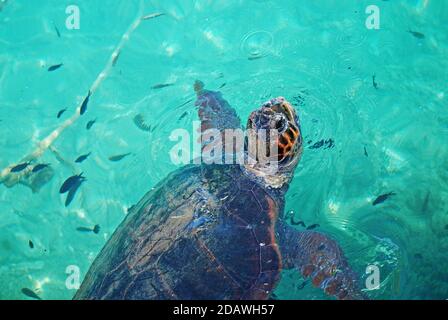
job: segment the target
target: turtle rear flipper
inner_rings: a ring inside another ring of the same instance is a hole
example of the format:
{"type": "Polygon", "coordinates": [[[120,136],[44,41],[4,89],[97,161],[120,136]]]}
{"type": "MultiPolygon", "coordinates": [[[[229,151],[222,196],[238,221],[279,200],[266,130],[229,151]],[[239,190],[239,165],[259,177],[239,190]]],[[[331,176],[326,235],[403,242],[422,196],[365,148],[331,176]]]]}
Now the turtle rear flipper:
{"type": "Polygon", "coordinates": [[[323,234],[313,231],[299,231],[287,225],[282,224],[278,233],[279,237],[279,244],[282,249],[282,253],[285,269],[292,268],[297,268],[304,278],[310,278],[313,285],[321,288],[328,294],[334,296],[338,299],[349,300],[361,300],[369,298],[360,290],[358,278],[356,274],[351,269],[341,249],[337,243],[323,234]]]}

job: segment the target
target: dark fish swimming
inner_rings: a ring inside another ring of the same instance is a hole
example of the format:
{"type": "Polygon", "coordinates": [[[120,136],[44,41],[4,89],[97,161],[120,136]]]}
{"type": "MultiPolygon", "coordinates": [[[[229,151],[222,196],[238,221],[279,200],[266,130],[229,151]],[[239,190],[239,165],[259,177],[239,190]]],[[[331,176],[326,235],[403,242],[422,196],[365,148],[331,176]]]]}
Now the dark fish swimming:
{"type": "Polygon", "coordinates": [[[49,166],[51,164],[37,164],[37,165],[33,167],[32,172],[35,173],[40,171],[45,168],[49,166]]]}
{"type": "Polygon", "coordinates": [[[84,161],[90,156],[91,152],[88,153],[80,156],[74,161],[77,163],[82,163],[84,161]]]}
{"type": "Polygon", "coordinates": [[[85,181],[85,177],[82,176],[83,173],[80,173],[82,174],[72,176],[70,177],[64,182],[59,191],[62,194],[67,192],[71,189],[81,180],[85,181]]]}
{"type": "Polygon", "coordinates": [[[57,115],[57,118],[60,118],[62,115],[67,109],[66,108],[61,110],[60,110],[57,115]]]}
{"type": "Polygon", "coordinates": [[[384,202],[386,200],[391,196],[396,195],[396,193],[392,192],[388,192],[390,193],[383,194],[379,196],[373,201],[372,205],[374,206],[384,202]]]}
{"type": "Polygon", "coordinates": [[[110,161],[117,162],[130,155],[132,153],[127,153],[125,154],[118,155],[112,156],[111,156],[108,158],[110,161]]]}
{"type": "Polygon", "coordinates": [[[34,291],[28,288],[22,288],[21,291],[23,294],[34,299],[41,300],[42,300],[34,291]]]}
{"type": "Polygon", "coordinates": [[[100,230],[100,226],[98,224],[96,225],[92,228],[86,227],[79,227],[75,230],[82,232],[92,232],[96,234],[98,234],[100,230]]]}
{"type": "Polygon", "coordinates": [[[30,164],[30,162],[24,162],[26,163],[22,163],[13,167],[14,168],[11,168],[10,172],[17,173],[22,171],[27,168],[30,164]]]}
{"type": "Polygon", "coordinates": [[[68,192],[67,197],[65,203],[65,207],[68,207],[74,198],[76,194],[77,191],[81,185],[81,184],[87,179],[84,178],[76,180],[68,192]]]}
{"type": "Polygon", "coordinates": [[[34,245],[32,241],[30,240],[29,239],[29,243],[28,243],[30,248],[33,249],[34,247],[34,245]]]}
{"type": "Polygon", "coordinates": [[[181,120],[187,116],[188,114],[188,113],[186,110],[179,118],[179,120],[181,120]]]}
{"type": "Polygon", "coordinates": [[[91,91],[89,90],[87,97],[85,98],[81,106],[80,111],[80,115],[82,115],[86,112],[89,100],[91,95],[91,91]]]}
{"type": "Polygon", "coordinates": [[[364,154],[367,158],[368,157],[368,153],[366,148],[364,145],[364,154]]]}
{"type": "Polygon", "coordinates": [[[164,13],[153,13],[142,17],[141,19],[144,20],[148,20],[158,17],[163,16],[166,14],[164,13]]]}
{"type": "Polygon", "coordinates": [[[372,78],[372,83],[374,88],[377,89],[378,89],[378,83],[375,81],[376,75],[373,75],[372,78]]]}
{"type": "Polygon", "coordinates": [[[151,89],[161,89],[167,87],[175,85],[172,83],[167,83],[165,84],[157,84],[151,87],[151,89]]]}
{"type": "Polygon", "coordinates": [[[249,59],[250,61],[260,59],[264,57],[263,55],[251,55],[248,57],[248,61],[249,59]]]}
{"type": "Polygon", "coordinates": [[[61,35],[59,30],[55,24],[54,23],[54,28],[59,39],[60,37],[61,39],[61,35]]]}
{"type": "Polygon", "coordinates": [[[87,123],[86,128],[88,130],[90,130],[95,123],[96,123],[97,119],[93,119],[95,120],[91,120],[87,123]]]}
{"type": "Polygon", "coordinates": [[[410,30],[407,31],[412,34],[415,37],[419,39],[424,39],[425,37],[426,36],[422,33],[410,30]]]}
{"type": "Polygon", "coordinates": [[[63,63],[61,63],[59,64],[50,66],[48,69],[49,72],[55,71],[56,70],[63,66],[63,63]]]}
{"type": "Polygon", "coordinates": [[[334,141],[331,137],[330,139],[323,139],[315,143],[311,146],[308,148],[313,149],[318,149],[324,147],[324,149],[330,149],[334,147],[335,145],[334,141]]]}
{"type": "Polygon", "coordinates": [[[316,228],[320,226],[319,224],[313,224],[311,225],[306,228],[307,230],[311,230],[316,228]]]}

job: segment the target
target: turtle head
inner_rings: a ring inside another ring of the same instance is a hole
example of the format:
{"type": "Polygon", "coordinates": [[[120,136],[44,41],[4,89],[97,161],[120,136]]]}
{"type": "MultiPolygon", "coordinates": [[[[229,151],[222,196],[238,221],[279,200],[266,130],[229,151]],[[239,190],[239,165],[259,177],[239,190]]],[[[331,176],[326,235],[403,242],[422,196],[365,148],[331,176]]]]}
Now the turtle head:
{"type": "Polygon", "coordinates": [[[249,162],[244,166],[257,176],[262,177],[269,186],[278,188],[289,182],[300,159],[302,151],[302,138],[299,119],[293,107],[282,96],[265,102],[261,107],[250,114],[247,124],[247,131],[246,150],[249,162]]]}

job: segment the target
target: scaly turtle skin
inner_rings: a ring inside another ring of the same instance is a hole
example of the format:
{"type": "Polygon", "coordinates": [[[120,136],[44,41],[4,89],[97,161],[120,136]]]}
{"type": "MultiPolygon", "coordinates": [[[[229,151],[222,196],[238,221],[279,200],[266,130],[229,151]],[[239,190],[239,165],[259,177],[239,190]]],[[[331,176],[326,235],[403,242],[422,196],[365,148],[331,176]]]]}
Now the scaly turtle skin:
{"type": "MultiPolygon", "coordinates": [[[[294,110],[284,98],[276,98],[269,101],[249,116],[248,128],[258,130],[263,129],[276,130],[279,134],[277,152],[270,147],[269,152],[279,163],[278,171],[274,172],[259,160],[253,148],[246,144],[245,151],[248,157],[257,160],[249,164],[209,164],[189,165],[172,173],[153,190],[146,194],[140,202],[131,209],[128,215],[111,237],[94,262],[74,298],[79,299],[268,299],[279,280],[282,269],[296,268],[304,277],[311,277],[312,283],[340,299],[363,299],[363,295],[359,289],[355,274],[350,269],[338,245],[323,234],[310,231],[299,232],[283,222],[284,198],[294,170],[300,158],[302,143],[299,122],[294,110]]],[[[195,87],[198,97],[199,116],[202,122],[201,132],[213,129],[239,128],[239,119],[234,111],[218,92],[204,90],[202,83],[196,82],[195,87]]]]}

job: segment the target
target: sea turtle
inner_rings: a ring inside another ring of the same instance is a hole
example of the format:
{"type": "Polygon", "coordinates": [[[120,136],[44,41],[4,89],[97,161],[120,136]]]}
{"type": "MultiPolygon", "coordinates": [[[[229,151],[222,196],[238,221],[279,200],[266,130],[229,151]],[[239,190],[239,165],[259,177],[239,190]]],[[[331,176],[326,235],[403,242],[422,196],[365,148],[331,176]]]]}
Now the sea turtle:
{"type": "MultiPolygon", "coordinates": [[[[229,164],[190,164],[175,171],[142,198],[129,212],[95,260],[74,298],[83,299],[269,299],[280,278],[281,270],[295,268],[305,277],[311,277],[313,284],[339,299],[364,299],[356,275],[350,268],[339,246],[324,234],[309,230],[299,231],[286,223],[283,218],[285,194],[302,152],[302,138],[298,116],[292,106],[283,98],[279,97],[268,101],[250,115],[247,127],[255,132],[265,129],[279,134],[279,139],[273,142],[279,147],[276,156],[278,167],[275,171],[258,161],[229,164]]],[[[236,113],[219,92],[205,90],[202,83],[197,81],[194,86],[197,96],[197,103],[202,133],[212,128],[222,131],[229,128],[240,128],[240,122],[236,113]]],[[[246,144],[245,155],[253,156],[252,149],[246,144]]]]}

